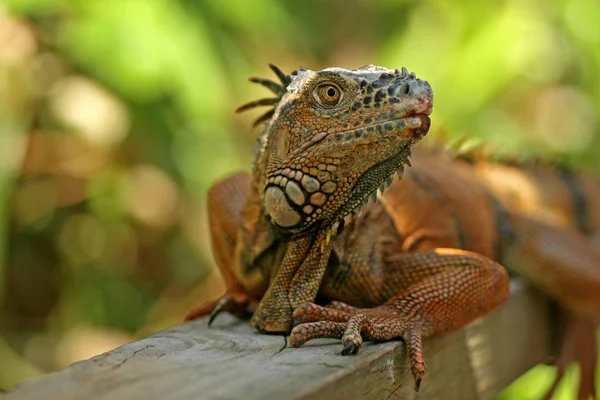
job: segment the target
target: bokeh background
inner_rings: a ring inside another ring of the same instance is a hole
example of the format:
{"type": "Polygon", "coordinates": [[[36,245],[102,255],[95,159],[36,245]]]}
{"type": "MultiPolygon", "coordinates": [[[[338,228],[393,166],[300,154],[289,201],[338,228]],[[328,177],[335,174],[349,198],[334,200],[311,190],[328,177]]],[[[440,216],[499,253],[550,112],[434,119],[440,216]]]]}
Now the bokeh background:
{"type": "MultiPolygon", "coordinates": [[[[236,170],[249,169],[259,130],[250,128],[255,114],[236,116],[234,107],[265,94],[264,88],[248,84],[246,77],[269,75],[268,61],[288,71],[299,67],[318,69],[332,65],[353,68],[372,63],[392,67],[405,66],[431,82],[437,97],[430,138],[462,151],[480,147],[497,157],[549,159],[600,172],[600,3],[596,0],[497,0],[493,1],[303,0],[0,0],[0,388],[7,389],[25,379],[63,367],[179,322],[188,306],[222,294],[223,286],[212,259],[206,223],[205,194],[211,183],[236,170]]],[[[552,367],[539,367],[504,393],[502,399],[527,398],[541,392],[552,376],[552,367]]],[[[559,393],[562,399],[571,398],[569,381],[559,393]]]]}

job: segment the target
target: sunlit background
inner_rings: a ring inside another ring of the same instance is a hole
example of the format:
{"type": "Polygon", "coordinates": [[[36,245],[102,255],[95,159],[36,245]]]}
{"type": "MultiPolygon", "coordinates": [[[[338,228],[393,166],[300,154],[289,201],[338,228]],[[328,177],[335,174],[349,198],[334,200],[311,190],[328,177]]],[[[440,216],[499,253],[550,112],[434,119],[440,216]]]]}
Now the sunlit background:
{"type": "MultiPolygon", "coordinates": [[[[431,1],[308,0],[300,1],[252,0],[0,0],[0,388],[7,389],[25,379],[63,367],[179,322],[187,307],[220,295],[224,289],[211,255],[206,224],[205,194],[211,183],[236,170],[249,169],[258,132],[250,127],[255,114],[235,116],[234,107],[265,94],[264,88],[247,84],[247,76],[269,76],[268,61],[288,71],[299,67],[315,69],[334,66],[353,68],[372,63],[390,67],[405,67],[431,82],[437,99],[429,141],[441,141],[462,151],[478,147],[495,156],[514,158],[545,158],[600,172],[600,2],[595,0],[431,1]]],[[[540,393],[552,377],[552,367],[541,367],[503,393],[503,399],[520,399],[540,393]]],[[[560,399],[574,389],[565,384],[560,399]]]]}

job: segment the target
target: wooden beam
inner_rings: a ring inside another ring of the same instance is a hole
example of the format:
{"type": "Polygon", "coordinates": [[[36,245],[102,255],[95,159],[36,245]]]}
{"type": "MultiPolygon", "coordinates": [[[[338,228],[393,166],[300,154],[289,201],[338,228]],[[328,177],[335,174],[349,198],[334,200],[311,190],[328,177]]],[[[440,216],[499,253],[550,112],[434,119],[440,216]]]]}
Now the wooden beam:
{"type": "MultiPolygon", "coordinates": [[[[415,399],[412,380],[402,342],[366,343],[357,356],[340,356],[341,344],[333,339],[310,342],[301,349],[286,348],[284,336],[264,335],[252,332],[247,323],[226,315],[218,317],[212,329],[206,328],[206,319],[180,325],[82,362],[76,363],[66,369],[24,384],[8,394],[7,399],[84,400],[109,399],[169,399],[174,400],[263,399],[415,399]]],[[[510,300],[497,311],[462,330],[427,341],[425,346],[426,374],[418,398],[451,400],[490,399],[517,377],[550,355],[550,321],[547,302],[534,291],[518,281],[513,283],[510,300]]]]}

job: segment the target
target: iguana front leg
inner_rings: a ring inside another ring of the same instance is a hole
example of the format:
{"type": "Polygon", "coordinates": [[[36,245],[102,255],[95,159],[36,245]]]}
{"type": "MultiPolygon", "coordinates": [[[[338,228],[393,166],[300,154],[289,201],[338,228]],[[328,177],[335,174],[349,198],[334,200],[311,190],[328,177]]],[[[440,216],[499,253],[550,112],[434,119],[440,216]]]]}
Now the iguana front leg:
{"type": "Polygon", "coordinates": [[[226,285],[226,292],[221,298],[203,303],[189,310],[184,319],[188,321],[210,314],[209,325],[220,311],[226,311],[239,316],[247,314],[252,306],[258,300],[248,295],[236,277],[234,269],[236,264],[236,248],[242,211],[250,194],[251,177],[245,173],[239,173],[214,185],[210,190],[207,197],[208,205],[208,214],[211,238],[214,255],[226,285]]]}
{"type": "Polygon", "coordinates": [[[312,303],[303,304],[295,310],[294,317],[301,323],[291,331],[290,345],[297,347],[314,338],[340,338],[344,346],[342,354],[356,353],[364,340],[384,341],[402,337],[406,343],[417,391],[425,374],[425,365],[422,353],[422,339],[433,335],[458,329],[493,310],[509,297],[509,277],[504,268],[493,261],[478,254],[456,249],[437,249],[432,251],[396,254],[389,259],[384,291],[397,294],[382,305],[371,309],[359,309],[340,303],[333,303],[328,309],[312,303]]]}
{"type": "Polygon", "coordinates": [[[289,332],[292,327],[292,311],[301,303],[314,300],[318,291],[327,266],[333,243],[331,239],[336,234],[328,230],[309,235],[289,238],[286,253],[281,265],[275,269],[273,278],[251,321],[251,326],[260,331],[271,332],[289,332]]]}

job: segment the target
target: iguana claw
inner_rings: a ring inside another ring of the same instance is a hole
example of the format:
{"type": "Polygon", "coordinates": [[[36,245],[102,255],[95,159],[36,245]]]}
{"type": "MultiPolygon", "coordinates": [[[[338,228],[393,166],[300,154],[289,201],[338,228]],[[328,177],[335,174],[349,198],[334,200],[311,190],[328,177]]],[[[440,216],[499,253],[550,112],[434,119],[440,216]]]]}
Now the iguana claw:
{"type": "Polygon", "coordinates": [[[342,355],[348,355],[357,354],[359,348],[360,347],[353,342],[348,342],[350,343],[345,344],[341,352],[342,355]]]}
{"type": "Polygon", "coordinates": [[[218,302],[210,314],[207,325],[210,327],[215,319],[223,310],[227,302],[230,301],[230,297],[222,297],[222,298],[218,300],[218,302]]]}
{"type": "Polygon", "coordinates": [[[226,311],[240,317],[251,314],[255,304],[245,293],[227,293],[221,297],[221,298],[203,303],[196,307],[195,307],[188,311],[184,318],[184,321],[190,321],[209,314],[208,326],[211,326],[215,319],[221,312],[226,311]]]}

